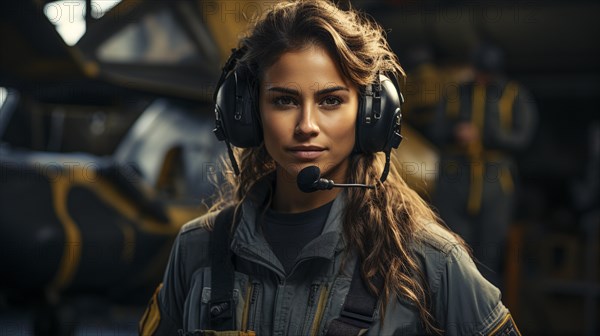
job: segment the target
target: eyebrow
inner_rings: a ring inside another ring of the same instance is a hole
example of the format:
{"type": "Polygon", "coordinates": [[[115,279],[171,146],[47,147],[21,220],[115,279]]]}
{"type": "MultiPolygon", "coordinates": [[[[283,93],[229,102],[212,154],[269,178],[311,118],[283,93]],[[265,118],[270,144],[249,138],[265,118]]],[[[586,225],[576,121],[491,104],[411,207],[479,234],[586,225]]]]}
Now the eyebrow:
{"type": "MultiPolygon", "coordinates": [[[[298,90],[281,87],[273,87],[268,89],[268,91],[273,92],[278,92],[298,96],[301,94],[298,90]]],[[[316,91],[314,95],[322,95],[330,93],[341,90],[345,91],[349,91],[349,89],[343,86],[333,86],[335,87],[331,87],[316,91]]]]}

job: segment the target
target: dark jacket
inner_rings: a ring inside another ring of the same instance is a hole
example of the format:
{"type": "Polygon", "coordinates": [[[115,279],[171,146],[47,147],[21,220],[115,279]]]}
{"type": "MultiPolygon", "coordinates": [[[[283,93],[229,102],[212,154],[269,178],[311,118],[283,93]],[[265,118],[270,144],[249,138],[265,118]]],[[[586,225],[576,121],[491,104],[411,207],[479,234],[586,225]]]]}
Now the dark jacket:
{"type": "MultiPolygon", "coordinates": [[[[231,245],[236,267],[234,296],[238,330],[253,330],[258,335],[324,335],[330,321],[339,315],[348,291],[356,260],[352,253],[342,269],[342,262],[346,245],[342,236],[342,213],[344,201],[343,191],[335,200],[321,235],[307,245],[301,252],[292,271],[286,277],[283,268],[256,224],[257,209],[266,195],[243,202],[241,220],[234,233],[231,245]]],[[[510,316],[500,299],[500,292],[482,277],[468,254],[449,233],[436,224],[432,224],[417,234],[412,250],[425,276],[432,297],[434,318],[447,335],[486,335],[505,325],[510,316]]],[[[141,323],[141,334],[169,335],[207,329],[208,310],[211,288],[211,275],[209,245],[211,233],[206,227],[217,216],[211,214],[199,218],[185,225],[176,239],[162,284],[157,291],[141,323]]],[[[382,325],[380,315],[365,335],[407,335],[424,334],[417,310],[410,304],[400,299],[391,299],[382,325]]]]}

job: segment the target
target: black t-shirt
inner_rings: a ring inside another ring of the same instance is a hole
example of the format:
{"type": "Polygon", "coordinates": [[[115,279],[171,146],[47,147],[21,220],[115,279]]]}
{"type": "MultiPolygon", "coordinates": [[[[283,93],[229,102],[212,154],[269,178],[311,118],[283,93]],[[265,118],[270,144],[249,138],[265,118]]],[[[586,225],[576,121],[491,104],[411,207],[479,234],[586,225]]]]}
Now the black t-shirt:
{"type": "Polygon", "coordinates": [[[321,234],[333,202],[333,201],[320,207],[305,212],[297,213],[284,213],[278,212],[268,209],[264,216],[264,224],[263,228],[265,237],[277,257],[285,269],[286,274],[289,274],[299,253],[308,243],[321,234]]]}

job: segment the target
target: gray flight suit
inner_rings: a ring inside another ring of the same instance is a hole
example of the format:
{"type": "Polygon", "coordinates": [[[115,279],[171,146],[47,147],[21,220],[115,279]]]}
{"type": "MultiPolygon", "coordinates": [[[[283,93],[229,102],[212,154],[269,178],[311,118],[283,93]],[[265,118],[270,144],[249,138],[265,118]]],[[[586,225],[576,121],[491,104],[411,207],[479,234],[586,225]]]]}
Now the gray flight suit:
{"type": "Polygon", "coordinates": [[[506,239],[513,209],[516,168],[510,154],[528,147],[532,138],[537,118],[537,114],[534,102],[526,90],[514,82],[499,80],[485,87],[471,83],[459,87],[458,94],[447,93],[439,107],[429,135],[439,148],[441,153],[439,174],[432,200],[441,217],[451,229],[461,235],[473,249],[475,258],[479,261],[482,274],[496,286],[501,286],[503,256],[506,252],[506,239]],[[459,148],[454,135],[455,126],[461,122],[471,122],[479,129],[481,139],[467,148],[459,148]]]}
{"type": "MultiPolygon", "coordinates": [[[[236,326],[239,331],[227,334],[206,332],[205,335],[325,335],[329,322],[339,316],[348,291],[356,260],[355,254],[351,252],[346,263],[342,263],[346,250],[352,251],[352,247],[346,245],[342,236],[342,212],[345,204],[343,191],[334,201],[322,233],[301,251],[291,272],[286,275],[283,267],[271,250],[261,231],[257,228],[256,219],[267,193],[265,186],[254,189],[255,198],[244,200],[240,222],[234,232],[230,247],[234,256],[235,273],[234,282],[234,301],[236,305],[236,326]]],[[[432,224],[417,234],[411,248],[425,276],[433,303],[432,313],[438,324],[449,335],[485,335],[492,334],[519,335],[510,315],[501,301],[499,291],[481,276],[468,254],[449,233],[436,224],[432,224]]],[[[215,214],[208,214],[185,225],[176,239],[162,284],[156,291],[140,324],[140,334],[145,335],[180,335],[208,329],[208,305],[211,294],[211,276],[209,242],[211,235],[205,224],[215,220],[215,214]]],[[[390,299],[383,320],[377,312],[375,321],[365,335],[423,335],[424,331],[417,311],[413,305],[401,299],[390,299]]]]}

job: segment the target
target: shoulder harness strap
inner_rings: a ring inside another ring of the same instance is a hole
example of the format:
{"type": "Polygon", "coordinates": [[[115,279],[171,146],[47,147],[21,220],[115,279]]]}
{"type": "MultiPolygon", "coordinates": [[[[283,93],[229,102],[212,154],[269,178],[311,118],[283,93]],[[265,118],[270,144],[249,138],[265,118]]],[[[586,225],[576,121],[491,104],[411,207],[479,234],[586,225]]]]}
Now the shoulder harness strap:
{"type": "MultiPolygon", "coordinates": [[[[339,336],[360,335],[370,328],[374,321],[374,318],[377,308],[379,297],[374,295],[367,289],[366,284],[361,275],[361,262],[358,260],[352,278],[349,291],[346,297],[345,302],[340,317],[333,320],[329,325],[326,336],[339,336]]],[[[371,280],[381,294],[383,287],[383,279],[379,275],[371,280]]]]}
{"type": "Polygon", "coordinates": [[[213,232],[210,238],[209,246],[211,254],[211,298],[209,304],[210,319],[209,320],[209,328],[217,331],[232,330],[236,330],[235,308],[235,304],[233,300],[234,276],[234,270],[230,245],[231,239],[230,234],[234,218],[234,213],[235,207],[231,206],[224,209],[218,214],[215,220],[213,232]]]}
{"type": "MultiPolygon", "coordinates": [[[[222,210],[217,216],[209,245],[211,253],[211,299],[209,303],[210,311],[210,329],[217,331],[235,330],[235,304],[233,300],[234,272],[230,247],[230,233],[234,218],[234,207],[229,207],[222,210]]],[[[370,293],[366,286],[361,274],[361,262],[357,261],[353,274],[349,290],[340,316],[331,322],[325,335],[329,336],[342,336],[359,335],[372,326],[377,308],[379,297],[370,293]]],[[[380,293],[383,288],[383,279],[379,276],[371,279],[380,293]]]]}

